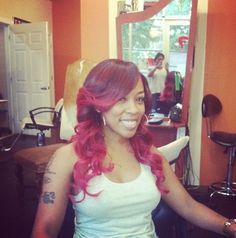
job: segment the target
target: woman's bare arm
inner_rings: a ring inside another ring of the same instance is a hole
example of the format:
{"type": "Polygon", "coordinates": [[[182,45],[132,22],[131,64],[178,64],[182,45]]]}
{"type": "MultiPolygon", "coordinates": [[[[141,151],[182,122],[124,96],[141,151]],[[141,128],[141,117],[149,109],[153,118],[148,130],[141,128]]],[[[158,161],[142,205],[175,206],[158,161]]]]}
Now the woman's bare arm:
{"type": "Polygon", "coordinates": [[[158,67],[159,69],[159,66],[156,66],[149,72],[148,77],[153,77],[155,72],[158,67]]]}
{"type": "Polygon", "coordinates": [[[188,193],[179,181],[172,170],[168,162],[163,158],[163,167],[166,180],[163,182],[163,186],[169,191],[167,194],[163,194],[162,198],[180,215],[188,221],[193,224],[202,228],[213,231],[217,233],[223,234],[223,230],[224,222],[228,219],[210,209],[204,205],[194,200],[188,193]]]}
{"type": "Polygon", "coordinates": [[[57,237],[64,218],[68,200],[68,197],[70,190],[72,173],[74,164],[76,160],[72,144],[69,144],[57,150],[51,159],[45,171],[43,182],[42,192],[40,197],[36,216],[35,221],[33,228],[32,234],[32,238],[46,238],[57,237]]]}

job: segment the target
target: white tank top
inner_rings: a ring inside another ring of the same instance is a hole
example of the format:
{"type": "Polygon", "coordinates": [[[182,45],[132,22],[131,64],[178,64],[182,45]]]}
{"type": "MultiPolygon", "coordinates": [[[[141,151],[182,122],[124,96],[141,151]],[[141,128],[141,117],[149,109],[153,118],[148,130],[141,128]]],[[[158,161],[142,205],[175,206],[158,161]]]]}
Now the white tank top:
{"type": "MultiPolygon", "coordinates": [[[[156,177],[151,172],[150,167],[140,164],[140,173],[137,178],[129,182],[121,183],[112,182],[104,174],[97,176],[90,180],[88,187],[88,191],[92,193],[102,192],[97,197],[93,197],[86,195],[85,199],[81,202],[73,205],[75,212],[75,231],[74,238],[132,238],[156,238],[155,230],[151,215],[152,210],[156,207],[160,200],[160,193],[155,184],[156,177]]],[[[74,197],[80,200],[83,194],[80,194],[74,197]]]]}
{"type": "Polygon", "coordinates": [[[165,86],[165,82],[167,74],[167,72],[165,68],[164,67],[160,69],[156,69],[154,73],[153,77],[149,77],[148,79],[149,87],[151,91],[151,93],[161,93],[163,90],[165,86]]]}

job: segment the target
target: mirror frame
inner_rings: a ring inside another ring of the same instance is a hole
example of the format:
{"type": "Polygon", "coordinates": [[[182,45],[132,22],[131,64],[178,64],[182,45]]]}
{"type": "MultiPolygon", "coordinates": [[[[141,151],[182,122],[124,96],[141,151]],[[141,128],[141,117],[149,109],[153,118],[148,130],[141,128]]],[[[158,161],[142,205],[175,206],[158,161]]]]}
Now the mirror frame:
{"type": "MultiPolygon", "coordinates": [[[[184,85],[182,95],[182,104],[183,106],[181,122],[175,124],[174,126],[177,127],[186,126],[188,122],[188,113],[189,107],[190,93],[191,81],[192,71],[194,67],[195,39],[197,19],[197,0],[192,0],[192,5],[190,23],[190,27],[188,45],[186,65],[184,85]]],[[[123,13],[117,16],[116,21],[117,45],[117,55],[119,59],[123,59],[122,52],[122,26],[123,24],[139,22],[146,20],[155,15],[171,2],[173,0],[160,0],[156,3],[153,3],[151,6],[147,7],[144,11],[136,12],[123,13]]]]}

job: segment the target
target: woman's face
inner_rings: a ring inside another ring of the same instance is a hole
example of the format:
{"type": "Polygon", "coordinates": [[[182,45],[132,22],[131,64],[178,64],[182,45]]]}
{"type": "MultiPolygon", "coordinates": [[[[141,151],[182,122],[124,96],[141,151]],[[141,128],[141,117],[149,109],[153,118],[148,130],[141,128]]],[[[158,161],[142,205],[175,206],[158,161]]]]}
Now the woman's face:
{"type": "Polygon", "coordinates": [[[155,61],[156,65],[158,66],[162,66],[164,59],[162,56],[161,56],[157,57],[157,59],[155,61]]]}
{"type": "Polygon", "coordinates": [[[104,127],[104,131],[105,135],[109,136],[109,138],[119,137],[126,138],[130,138],[134,136],[136,132],[140,122],[145,112],[144,95],[144,89],[143,84],[141,78],[140,78],[137,83],[135,87],[131,90],[129,94],[122,98],[107,111],[102,114],[105,120],[106,124],[104,127]]]}

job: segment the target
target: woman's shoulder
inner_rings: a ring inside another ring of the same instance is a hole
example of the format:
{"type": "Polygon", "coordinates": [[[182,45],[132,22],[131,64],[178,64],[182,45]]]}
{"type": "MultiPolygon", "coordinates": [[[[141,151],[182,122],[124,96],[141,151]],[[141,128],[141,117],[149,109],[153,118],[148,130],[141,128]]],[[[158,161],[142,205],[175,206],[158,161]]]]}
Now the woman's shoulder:
{"type": "Polygon", "coordinates": [[[70,143],[66,144],[57,149],[54,154],[54,158],[61,163],[66,162],[64,163],[71,164],[73,166],[78,159],[78,155],[77,157],[74,147],[74,145],[73,143],[70,143]]]}
{"type": "Polygon", "coordinates": [[[151,151],[153,154],[157,154],[160,158],[162,161],[162,163],[165,163],[166,161],[164,154],[156,147],[154,146],[151,147],[151,151]]]}
{"type": "Polygon", "coordinates": [[[152,145],[150,149],[151,153],[156,154],[162,157],[163,157],[162,153],[159,151],[158,147],[157,147],[153,145],[152,145]]]}

